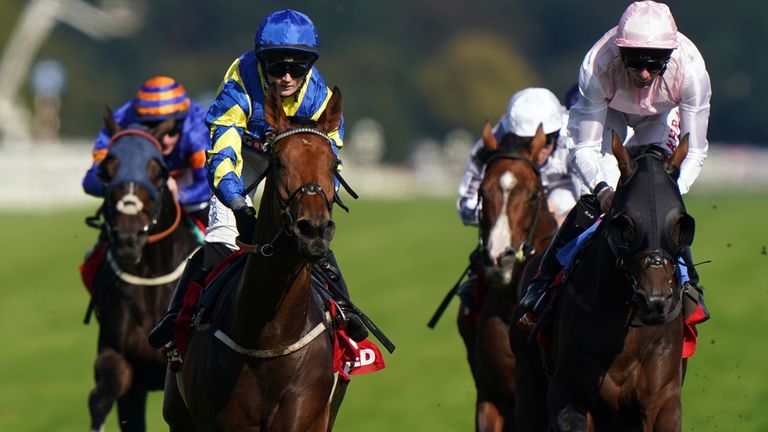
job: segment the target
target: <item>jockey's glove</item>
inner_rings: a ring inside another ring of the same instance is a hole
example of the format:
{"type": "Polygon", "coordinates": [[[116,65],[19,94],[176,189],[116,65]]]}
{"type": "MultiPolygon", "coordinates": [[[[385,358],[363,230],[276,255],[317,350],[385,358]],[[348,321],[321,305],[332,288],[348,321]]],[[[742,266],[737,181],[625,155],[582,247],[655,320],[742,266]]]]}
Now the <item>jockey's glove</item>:
{"type": "Polygon", "coordinates": [[[602,182],[596,186],[595,191],[597,197],[600,203],[601,209],[604,214],[607,214],[611,207],[615,191],[612,187],[602,182]],[[599,186],[604,185],[603,188],[599,186]]]}
{"type": "Polygon", "coordinates": [[[240,241],[247,243],[252,241],[255,229],[256,213],[254,207],[246,205],[245,200],[237,199],[232,202],[233,211],[235,218],[240,241]]]}

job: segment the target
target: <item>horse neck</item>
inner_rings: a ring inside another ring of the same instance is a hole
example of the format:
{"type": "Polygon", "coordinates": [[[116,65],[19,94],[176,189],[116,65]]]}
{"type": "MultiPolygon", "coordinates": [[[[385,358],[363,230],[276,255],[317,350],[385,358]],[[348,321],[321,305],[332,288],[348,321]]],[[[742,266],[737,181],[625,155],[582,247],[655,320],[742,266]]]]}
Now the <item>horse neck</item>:
{"type": "Polygon", "coordinates": [[[572,278],[578,280],[577,293],[599,310],[609,310],[616,312],[627,310],[627,305],[633,294],[632,288],[629,284],[624,270],[616,266],[616,260],[605,236],[601,235],[599,239],[587,246],[583,254],[583,261],[579,266],[579,270],[572,278]]]}
{"type": "Polygon", "coordinates": [[[270,177],[266,183],[259,210],[254,242],[261,245],[271,242],[276,238],[277,253],[269,257],[253,254],[247,258],[243,278],[236,300],[233,330],[236,339],[249,346],[271,346],[294,342],[302,336],[305,329],[310,303],[310,265],[297,252],[292,240],[284,233],[280,233],[282,226],[279,215],[280,211],[274,198],[275,189],[270,177]]]}

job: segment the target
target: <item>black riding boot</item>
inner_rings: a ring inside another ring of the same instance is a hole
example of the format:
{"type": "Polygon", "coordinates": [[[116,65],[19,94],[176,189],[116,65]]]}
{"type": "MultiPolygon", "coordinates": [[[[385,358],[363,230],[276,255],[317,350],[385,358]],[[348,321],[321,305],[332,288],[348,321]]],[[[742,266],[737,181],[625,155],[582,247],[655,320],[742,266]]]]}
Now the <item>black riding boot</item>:
{"type": "Polygon", "coordinates": [[[684,297],[684,315],[687,317],[691,315],[696,309],[698,304],[700,304],[706,316],[706,320],[710,318],[710,314],[705,304],[703,291],[699,284],[699,275],[693,263],[692,255],[690,246],[686,246],[681,249],[681,256],[687,268],[688,280],[686,289],[687,293],[684,297]]]}
{"type": "Polygon", "coordinates": [[[531,280],[524,295],[519,302],[520,307],[524,308],[536,315],[540,314],[545,303],[544,299],[552,281],[562,267],[556,256],[558,251],[565,245],[577,237],[593,224],[597,218],[601,214],[599,202],[594,195],[583,195],[566,217],[562,225],[545,252],[540,263],[539,271],[531,280]]]}
{"type": "Polygon", "coordinates": [[[328,279],[336,286],[336,289],[331,288],[330,292],[333,299],[340,308],[344,317],[344,322],[343,327],[347,335],[356,342],[360,342],[368,337],[368,331],[349,300],[349,292],[334,255],[331,250],[326,258],[317,263],[328,279]]]}
{"type": "Polygon", "coordinates": [[[192,282],[200,279],[206,273],[203,267],[204,253],[205,248],[200,248],[193,256],[188,259],[187,264],[179,280],[173,293],[167,310],[164,315],[150,333],[148,338],[150,345],[157,349],[161,348],[173,339],[173,330],[176,319],[182,308],[186,292],[188,287],[192,282]]]}

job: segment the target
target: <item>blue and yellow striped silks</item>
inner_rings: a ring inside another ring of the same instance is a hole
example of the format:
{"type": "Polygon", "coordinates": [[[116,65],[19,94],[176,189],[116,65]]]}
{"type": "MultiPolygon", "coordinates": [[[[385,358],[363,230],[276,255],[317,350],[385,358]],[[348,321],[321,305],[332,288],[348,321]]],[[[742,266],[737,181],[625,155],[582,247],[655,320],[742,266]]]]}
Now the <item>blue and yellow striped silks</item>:
{"type": "MultiPolygon", "coordinates": [[[[265,96],[266,81],[254,52],[250,50],[234,61],[227,72],[221,85],[219,91],[206,116],[206,123],[210,129],[210,144],[207,151],[207,177],[212,190],[225,205],[229,206],[234,199],[242,197],[244,189],[242,178],[242,138],[246,130],[262,143],[271,128],[266,124],[263,107],[265,96]]],[[[301,89],[294,96],[283,98],[283,107],[287,115],[305,117],[317,120],[325,109],[332,93],[319,71],[313,67],[306,77],[301,89]]],[[[343,118],[339,129],[329,134],[333,141],[335,154],[343,144],[344,125],[343,118]]]]}

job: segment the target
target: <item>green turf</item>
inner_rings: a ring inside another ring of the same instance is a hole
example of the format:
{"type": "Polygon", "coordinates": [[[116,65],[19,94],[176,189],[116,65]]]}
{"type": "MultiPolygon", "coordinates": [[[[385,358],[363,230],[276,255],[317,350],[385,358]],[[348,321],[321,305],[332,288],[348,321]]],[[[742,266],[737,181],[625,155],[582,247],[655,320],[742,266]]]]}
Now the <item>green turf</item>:
{"type": "MultiPolygon", "coordinates": [[[[461,226],[451,200],[349,201],[353,213],[336,212],[337,230],[334,248],[355,300],[398,345],[395,354],[386,356],[387,368],[379,373],[354,377],[336,425],[339,431],[472,431],[474,391],[461,342],[454,324],[457,303],[453,303],[435,331],[425,325],[443,295],[462,271],[475,240],[475,230],[461,226]]],[[[0,271],[4,286],[0,303],[0,378],[0,431],[82,431],[88,428],[86,397],[93,383],[92,368],[96,343],[96,323],[86,327],[81,323],[88,297],[80,282],[77,267],[97,234],[81,222],[93,209],[87,208],[52,214],[0,213],[0,271]]],[[[698,220],[693,259],[713,262],[699,267],[714,319],[701,327],[701,343],[697,355],[692,359],[684,392],[685,431],[768,431],[768,413],[762,409],[768,401],[768,374],[764,370],[763,332],[767,323],[768,287],[761,278],[766,274],[768,233],[759,223],[758,215],[767,214],[766,196],[687,196],[689,210],[698,220]]],[[[149,399],[149,431],[167,430],[160,415],[161,395],[157,392],[149,399]]],[[[114,413],[107,421],[108,430],[118,430],[114,413]]]]}

